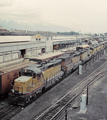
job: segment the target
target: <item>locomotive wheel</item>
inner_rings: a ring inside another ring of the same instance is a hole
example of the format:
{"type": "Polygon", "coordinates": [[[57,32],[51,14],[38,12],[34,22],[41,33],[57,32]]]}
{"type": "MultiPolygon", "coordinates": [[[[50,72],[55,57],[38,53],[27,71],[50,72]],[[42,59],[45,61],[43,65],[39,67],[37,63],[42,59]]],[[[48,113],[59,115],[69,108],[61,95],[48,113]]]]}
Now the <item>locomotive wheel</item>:
{"type": "Polygon", "coordinates": [[[30,98],[27,98],[26,103],[29,103],[30,102],[30,98]]]}
{"type": "Polygon", "coordinates": [[[24,102],[20,105],[24,107],[26,104],[26,102],[24,102]]]}
{"type": "Polygon", "coordinates": [[[65,73],[63,76],[63,80],[66,76],[66,75],[65,73]]]}
{"type": "Polygon", "coordinates": [[[45,87],[42,88],[42,93],[46,92],[45,91],[45,87]]]}
{"type": "Polygon", "coordinates": [[[33,95],[33,99],[35,99],[37,95],[36,94],[35,92],[33,95]]]}
{"type": "Polygon", "coordinates": [[[62,79],[62,77],[60,77],[59,80],[60,82],[62,79]]]}

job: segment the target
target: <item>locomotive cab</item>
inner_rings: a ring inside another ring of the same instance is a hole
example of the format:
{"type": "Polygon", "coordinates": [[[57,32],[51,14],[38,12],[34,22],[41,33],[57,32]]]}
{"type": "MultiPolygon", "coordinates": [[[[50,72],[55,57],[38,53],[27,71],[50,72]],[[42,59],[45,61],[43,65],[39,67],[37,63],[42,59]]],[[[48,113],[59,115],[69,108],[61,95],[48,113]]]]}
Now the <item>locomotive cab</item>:
{"type": "Polygon", "coordinates": [[[29,69],[31,68],[25,68],[27,69],[23,69],[21,73],[21,70],[19,73],[20,77],[15,80],[14,85],[12,91],[13,92],[17,94],[23,94],[30,93],[31,90],[32,92],[33,87],[33,85],[35,89],[36,87],[39,81],[40,83],[41,82],[41,84],[43,83],[41,81],[44,81],[42,79],[44,78],[42,77],[43,75],[40,69],[36,68],[34,68],[34,70],[29,69]]]}
{"type": "Polygon", "coordinates": [[[32,67],[28,67],[23,69],[19,72],[19,78],[15,79],[13,87],[14,88],[10,91],[9,96],[9,102],[13,104],[13,103],[17,103],[20,104],[20,102],[24,103],[25,104],[28,100],[29,99],[33,98],[35,94],[36,97],[36,94],[40,92],[41,89],[42,91],[42,87],[44,84],[44,77],[43,72],[38,68],[32,67]],[[32,92],[35,91],[37,92],[32,92]]]}

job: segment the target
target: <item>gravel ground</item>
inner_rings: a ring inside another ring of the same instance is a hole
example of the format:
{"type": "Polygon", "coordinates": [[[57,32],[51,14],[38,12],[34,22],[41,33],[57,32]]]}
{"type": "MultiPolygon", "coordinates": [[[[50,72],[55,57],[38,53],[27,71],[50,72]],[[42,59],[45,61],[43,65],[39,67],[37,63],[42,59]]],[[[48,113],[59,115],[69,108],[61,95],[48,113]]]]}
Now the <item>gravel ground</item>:
{"type": "Polygon", "coordinates": [[[68,116],[68,119],[66,120],[107,120],[107,74],[106,76],[95,83],[93,87],[89,90],[89,104],[87,106],[87,111],[83,114],[84,113],[79,113],[80,108],[74,109],[69,112],[67,116],[68,116]]]}
{"type": "MultiPolygon", "coordinates": [[[[102,64],[107,60],[107,56],[106,55],[104,56],[100,59],[96,61],[97,62],[91,64],[90,66],[88,65],[86,70],[84,66],[83,69],[83,73],[84,74],[80,75],[79,76],[77,71],[73,73],[73,74],[69,76],[58,84],[45,93],[35,101],[28,106],[26,107],[19,113],[12,118],[10,119],[13,120],[34,120],[34,118],[44,110],[54,103],[55,102],[65,94],[74,86],[83,79],[91,73],[102,64]]],[[[74,117],[75,120],[77,120],[79,119],[75,119],[77,114],[73,115],[75,116],[71,116],[69,114],[69,119],[72,119],[70,118],[74,117]]],[[[92,103],[95,104],[92,101],[88,104],[92,103]]],[[[94,119],[90,119],[88,120],[92,120],[94,119]]],[[[81,120],[81,117],[80,119],[79,120],[81,120]]],[[[82,119],[83,120],[84,120],[86,119],[82,119]]],[[[76,111],[75,112],[76,114],[76,111]]]]}

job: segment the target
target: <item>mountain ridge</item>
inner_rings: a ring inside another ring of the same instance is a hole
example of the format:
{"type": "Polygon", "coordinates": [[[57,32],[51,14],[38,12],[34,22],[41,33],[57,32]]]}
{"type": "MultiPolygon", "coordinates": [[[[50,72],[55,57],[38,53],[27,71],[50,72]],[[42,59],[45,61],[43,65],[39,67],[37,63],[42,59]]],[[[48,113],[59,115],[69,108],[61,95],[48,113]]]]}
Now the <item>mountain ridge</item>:
{"type": "Polygon", "coordinates": [[[6,28],[6,29],[13,30],[15,29],[26,30],[26,29],[32,31],[45,31],[58,32],[58,31],[63,32],[65,31],[68,32],[73,30],[71,29],[70,28],[58,25],[49,24],[45,23],[31,23],[33,24],[25,23],[20,22],[22,23],[20,23],[12,21],[0,20],[0,26],[2,26],[6,28]]]}

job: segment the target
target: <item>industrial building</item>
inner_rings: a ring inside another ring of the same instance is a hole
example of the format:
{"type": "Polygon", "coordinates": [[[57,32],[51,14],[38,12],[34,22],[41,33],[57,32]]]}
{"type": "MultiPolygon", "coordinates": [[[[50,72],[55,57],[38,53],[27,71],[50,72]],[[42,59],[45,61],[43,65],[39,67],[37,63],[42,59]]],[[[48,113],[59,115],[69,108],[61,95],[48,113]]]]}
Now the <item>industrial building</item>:
{"type": "Polygon", "coordinates": [[[39,35],[41,34],[38,34],[34,36],[0,36],[0,63],[2,63],[18,59],[23,58],[25,57],[23,56],[32,57],[37,57],[37,56],[42,54],[44,53],[53,52],[53,50],[55,50],[65,48],[72,47],[77,45],[82,41],[84,41],[84,39],[90,39],[90,37],[88,36],[64,36],[44,37],[39,35]]]}
{"type": "Polygon", "coordinates": [[[0,36],[0,60],[1,64],[3,62],[5,62],[17,59],[24,57],[25,54],[31,56],[35,56],[39,54],[47,52],[51,52],[53,50],[52,39],[51,37],[42,37],[39,35],[34,36],[30,37],[32,36],[0,36]]]}

